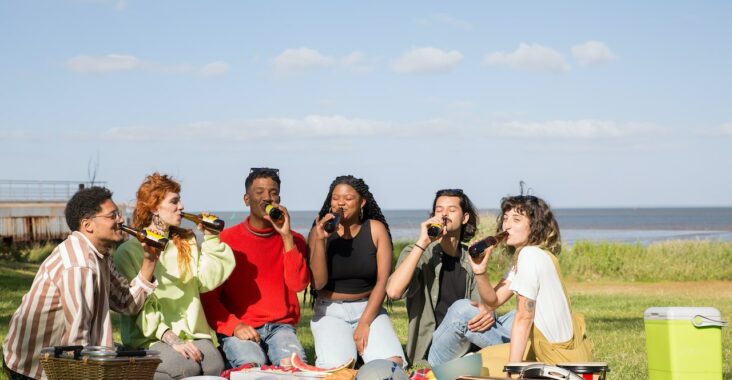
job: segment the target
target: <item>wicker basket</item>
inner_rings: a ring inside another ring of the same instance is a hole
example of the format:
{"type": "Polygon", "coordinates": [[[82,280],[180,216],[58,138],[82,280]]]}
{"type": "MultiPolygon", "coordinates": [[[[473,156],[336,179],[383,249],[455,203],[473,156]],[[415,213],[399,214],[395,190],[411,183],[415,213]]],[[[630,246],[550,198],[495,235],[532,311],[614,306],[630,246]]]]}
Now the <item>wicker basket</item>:
{"type": "Polygon", "coordinates": [[[117,352],[114,348],[94,346],[83,348],[79,346],[66,346],[62,347],[51,347],[42,349],[40,359],[45,374],[49,380],[65,380],[69,379],[80,380],[105,379],[122,380],[149,380],[153,378],[156,369],[161,361],[158,357],[158,353],[154,351],[147,351],[117,352]]]}

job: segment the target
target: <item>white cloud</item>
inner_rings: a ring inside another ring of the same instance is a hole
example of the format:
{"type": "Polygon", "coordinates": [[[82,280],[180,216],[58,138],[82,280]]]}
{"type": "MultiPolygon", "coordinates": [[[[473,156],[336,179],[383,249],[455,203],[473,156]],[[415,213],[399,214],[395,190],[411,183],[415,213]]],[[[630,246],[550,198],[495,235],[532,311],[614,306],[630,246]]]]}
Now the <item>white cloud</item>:
{"type": "Polygon", "coordinates": [[[585,119],[581,120],[560,120],[541,122],[530,122],[512,121],[491,128],[489,134],[503,137],[514,138],[541,139],[584,140],[611,140],[632,137],[649,136],[660,132],[660,128],[651,124],[637,123],[618,123],[614,121],[585,119]]]}
{"type": "Polygon", "coordinates": [[[355,65],[359,64],[363,62],[365,57],[363,53],[356,51],[348,55],[342,59],[343,64],[348,65],[355,65]]]}
{"type": "Polygon", "coordinates": [[[473,28],[473,26],[470,22],[456,18],[448,14],[444,13],[437,13],[433,14],[426,18],[422,18],[415,20],[418,25],[427,26],[440,25],[444,25],[461,29],[465,30],[469,30],[473,28]]]}
{"type": "Polygon", "coordinates": [[[432,47],[423,47],[421,48],[413,48],[405,53],[399,58],[392,62],[392,68],[396,73],[415,74],[426,74],[446,72],[451,69],[463,59],[463,55],[459,52],[454,50],[448,52],[432,47]]]}
{"type": "Polygon", "coordinates": [[[0,141],[20,141],[39,140],[43,140],[48,139],[51,135],[41,133],[24,130],[0,130],[0,141]]]}
{"type": "Polygon", "coordinates": [[[201,70],[201,75],[205,77],[219,77],[224,76],[228,73],[229,69],[229,64],[225,62],[219,61],[215,61],[217,62],[212,62],[205,65],[203,67],[201,70]]]}
{"type": "Polygon", "coordinates": [[[505,66],[518,69],[533,71],[558,72],[564,72],[569,70],[569,66],[565,61],[563,56],[554,49],[536,44],[531,44],[521,43],[517,49],[513,52],[508,53],[504,52],[496,52],[488,54],[484,57],[483,64],[488,65],[505,66]]]}
{"type": "Polygon", "coordinates": [[[351,72],[364,73],[372,71],[373,67],[372,64],[367,61],[365,54],[359,51],[354,51],[346,56],[340,60],[341,64],[348,68],[351,72]]]}
{"type": "Polygon", "coordinates": [[[572,47],[572,54],[579,64],[584,66],[589,65],[608,63],[616,58],[615,54],[603,42],[597,41],[588,41],[584,43],[576,45],[572,47]]]}
{"type": "Polygon", "coordinates": [[[702,136],[713,137],[732,137],[732,122],[715,127],[702,129],[697,130],[697,134],[702,136]]]}
{"type": "Polygon", "coordinates": [[[155,142],[159,135],[175,135],[180,141],[221,142],[237,143],[267,141],[273,138],[283,142],[295,142],[308,140],[331,141],[346,141],[357,138],[369,139],[432,138],[447,136],[466,139],[486,137],[514,140],[537,140],[542,142],[583,141],[613,141],[626,143],[647,137],[657,137],[664,134],[664,130],[654,125],[633,122],[619,123],[614,121],[589,119],[581,120],[560,120],[537,122],[509,121],[505,122],[477,121],[467,121],[460,118],[452,119],[437,118],[410,122],[398,122],[348,117],[340,115],[310,115],[300,118],[266,118],[232,121],[205,121],[174,125],[137,125],[111,128],[97,132],[72,132],[64,134],[66,138],[74,140],[99,140],[110,141],[155,142]],[[157,133],[151,134],[151,129],[157,133]]]}
{"type": "Polygon", "coordinates": [[[440,119],[434,119],[409,123],[400,123],[357,118],[351,118],[339,115],[326,116],[322,115],[311,115],[301,118],[267,118],[226,122],[215,122],[207,121],[176,125],[161,126],[157,125],[140,125],[111,128],[98,134],[68,134],[75,139],[99,139],[111,141],[154,141],[162,133],[173,133],[182,141],[223,141],[234,142],[259,141],[274,138],[283,141],[293,141],[314,139],[379,138],[386,136],[393,138],[404,138],[431,137],[459,133],[460,128],[448,121],[440,119]],[[149,130],[154,130],[159,132],[151,136],[149,130]]]}
{"type": "Polygon", "coordinates": [[[87,55],[79,55],[69,60],[66,64],[70,69],[80,73],[102,73],[120,71],[127,71],[140,68],[144,64],[141,60],[133,56],[116,54],[107,54],[109,55],[95,57],[87,55]]]}
{"type": "Polygon", "coordinates": [[[333,57],[325,56],[316,50],[304,47],[297,49],[288,49],[284,51],[274,59],[274,65],[275,71],[279,74],[285,74],[325,68],[333,65],[336,61],[333,57]]]}

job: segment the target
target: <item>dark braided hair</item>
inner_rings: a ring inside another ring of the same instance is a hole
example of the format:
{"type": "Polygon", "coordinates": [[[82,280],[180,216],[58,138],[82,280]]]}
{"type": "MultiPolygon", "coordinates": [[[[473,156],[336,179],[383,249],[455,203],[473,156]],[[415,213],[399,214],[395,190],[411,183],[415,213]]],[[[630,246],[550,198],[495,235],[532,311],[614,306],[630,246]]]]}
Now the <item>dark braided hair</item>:
{"type": "MultiPolygon", "coordinates": [[[[361,178],[357,178],[351,175],[337,176],[330,185],[328,193],[318,214],[321,219],[331,211],[331,201],[333,192],[336,186],[341,184],[345,184],[351,187],[358,193],[360,197],[366,200],[365,204],[362,208],[362,214],[359,221],[362,223],[371,219],[379,221],[386,227],[390,242],[393,248],[393,242],[389,226],[380,208],[369,189],[368,185],[361,178]]],[[[311,283],[309,291],[306,291],[305,302],[307,302],[307,294],[309,293],[311,297],[310,304],[313,309],[317,297],[317,293],[311,283]]],[[[387,306],[391,311],[391,300],[387,299],[387,306]]],[[[316,224],[313,221],[313,226],[316,224]]]]}
{"type": "Polygon", "coordinates": [[[389,235],[390,243],[393,243],[389,226],[380,208],[369,189],[368,185],[361,178],[357,178],[351,175],[338,176],[331,184],[323,205],[318,214],[321,219],[331,211],[331,200],[333,192],[336,186],[341,184],[345,184],[353,188],[362,198],[366,199],[366,203],[362,209],[362,213],[360,221],[362,223],[367,220],[371,219],[379,221],[384,225],[389,235]]]}

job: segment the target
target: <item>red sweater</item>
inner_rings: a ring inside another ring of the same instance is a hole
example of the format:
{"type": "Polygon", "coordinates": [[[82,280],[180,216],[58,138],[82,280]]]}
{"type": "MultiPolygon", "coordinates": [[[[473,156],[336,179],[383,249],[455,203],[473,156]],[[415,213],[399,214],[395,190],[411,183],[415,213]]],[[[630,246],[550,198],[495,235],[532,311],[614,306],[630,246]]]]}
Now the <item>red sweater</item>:
{"type": "Polygon", "coordinates": [[[278,323],[296,325],[300,317],[300,309],[297,293],[305,289],[311,280],[305,258],[306,252],[306,243],[303,236],[293,231],[295,247],[284,253],[284,243],[280,235],[272,229],[258,230],[251,226],[248,218],[244,222],[226,229],[220,235],[221,240],[232,248],[236,261],[236,266],[230,276],[223,285],[212,291],[200,295],[208,322],[217,332],[231,337],[235,327],[241,322],[257,328],[267,323],[278,323]],[[271,236],[263,237],[255,235],[251,231],[261,234],[272,234],[271,236]]]}

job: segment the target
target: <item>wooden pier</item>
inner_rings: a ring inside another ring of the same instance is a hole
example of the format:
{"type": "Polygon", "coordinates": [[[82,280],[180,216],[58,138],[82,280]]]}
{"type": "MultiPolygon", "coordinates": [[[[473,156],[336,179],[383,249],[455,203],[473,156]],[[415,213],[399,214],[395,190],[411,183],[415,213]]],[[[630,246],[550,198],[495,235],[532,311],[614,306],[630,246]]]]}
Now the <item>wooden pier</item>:
{"type": "Polygon", "coordinates": [[[0,241],[5,244],[54,241],[64,240],[70,232],[65,219],[64,212],[67,201],[81,188],[93,186],[107,186],[104,182],[91,183],[82,181],[26,181],[0,180],[0,241]]]}

